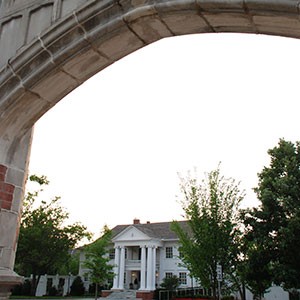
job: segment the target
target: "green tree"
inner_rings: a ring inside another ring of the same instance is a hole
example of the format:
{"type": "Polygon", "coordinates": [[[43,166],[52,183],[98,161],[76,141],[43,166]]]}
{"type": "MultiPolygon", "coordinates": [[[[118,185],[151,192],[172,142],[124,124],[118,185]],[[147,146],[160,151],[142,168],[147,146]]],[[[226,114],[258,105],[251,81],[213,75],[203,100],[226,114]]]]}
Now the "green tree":
{"type": "Polygon", "coordinates": [[[80,254],[79,250],[75,249],[77,250],[71,251],[69,260],[66,261],[65,264],[61,265],[58,270],[58,274],[63,275],[71,275],[71,274],[75,275],[79,273],[80,258],[80,254]]]}
{"type": "Polygon", "coordinates": [[[239,262],[240,247],[238,242],[240,237],[238,208],[240,203],[244,197],[244,193],[239,190],[239,185],[232,179],[226,179],[220,176],[219,167],[217,170],[210,172],[202,182],[198,182],[198,178],[189,176],[181,181],[181,189],[183,197],[182,204],[186,219],[188,220],[188,228],[182,228],[179,222],[174,222],[172,227],[179,237],[181,258],[193,277],[200,281],[204,288],[212,289],[214,297],[216,298],[218,285],[216,268],[218,264],[222,266],[224,276],[228,277],[231,282],[236,282],[239,289],[241,285],[238,277],[236,264],[239,262]]]}
{"type": "MultiPolygon", "coordinates": [[[[84,238],[90,238],[90,233],[85,229],[87,228],[79,223],[68,225],[64,225],[68,219],[69,215],[59,204],[60,197],[56,197],[48,202],[42,200],[39,205],[36,202],[42,189],[34,192],[28,192],[24,200],[24,208],[21,220],[19,239],[16,257],[16,269],[21,275],[28,276],[33,274],[31,295],[35,295],[36,288],[41,275],[46,274],[56,274],[61,267],[70,261],[70,252],[76,246],[78,242],[84,238]]],[[[36,182],[40,185],[47,185],[49,182],[45,176],[40,176],[32,175],[29,180],[36,182]]]]}
{"type": "Polygon", "coordinates": [[[77,276],[74,280],[70,288],[70,295],[73,296],[83,296],[85,291],[84,285],[82,280],[80,276],[77,276]]]}
{"type": "Polygon", "coordinates": [[[172,291],[176,290],[178,288],[179,284],[179,278],[175,275],[171,275],[173,276],[163,278],[161,285],[161,287],[167,290],[172,291]]]}
{"type": "MultiPolygon", "coordinates": [[[[247,241],[251,246],[248,260],[251,266],[255,271],[261,268],[260,281],[265,280],[265,286],[269,285],[273,282],[282,285],[285,289],[300,288],[300,254],[299,252],[300,244],[300,146],[299,141],[294,144],[281,138],[278,145],[268,151],[270,158],[270,165],[263,168],[262,172],[258,174],[259,181],[258,186],[255,191],[260,202],[259,208],[250,209],[244,213],[245,217],[246,233],[247,241]]],[[[248,277],[253,275],[249,269],[248,277]]]]}
{"type": "Polygon", "coordinates": [[[110,231],[106,225],[103,230],[103,233],[101,237],[93,243],[87,246],[84,250],[85,255],[85,259],[84,266],[89,270],[86,275],[89,275],[90,281],[95,284],[95,300],[98,296],[98,286],[106,284],[108,280],[113,279],[114,275],[113,269],[113,265],[109,264],[110,259],[108,253],[108,247],[111,240],[112,234],[111,229],[110,231]]]}

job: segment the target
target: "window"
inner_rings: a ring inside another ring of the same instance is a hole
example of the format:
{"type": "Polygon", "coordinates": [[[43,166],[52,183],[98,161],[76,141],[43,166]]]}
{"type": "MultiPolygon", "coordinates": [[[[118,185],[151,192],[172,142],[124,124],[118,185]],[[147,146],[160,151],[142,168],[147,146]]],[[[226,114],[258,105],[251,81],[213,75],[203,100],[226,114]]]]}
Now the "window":
{"type": "Polygon", "coordinates": [[[165,274],[165,278],[171,278],[173,275],[173,273],[171,272],[166,272],[165,274]]]}
{"type": "Polygon", "coordinates": [[[187,283],[187,276],[186,272],[179,272],[179,283],[182,284],[186,285],[187,283]]]}
{"type": "Polygon", "coordinates": [[[173,247],[166,247],[166,258],[173,258],[173,247]]]}
{"type": "Polygon", "coordinates": [[[114,259],[115,257],[115,249],[110,249],[109,252],[109,257],[110,259],[114,259]]]}

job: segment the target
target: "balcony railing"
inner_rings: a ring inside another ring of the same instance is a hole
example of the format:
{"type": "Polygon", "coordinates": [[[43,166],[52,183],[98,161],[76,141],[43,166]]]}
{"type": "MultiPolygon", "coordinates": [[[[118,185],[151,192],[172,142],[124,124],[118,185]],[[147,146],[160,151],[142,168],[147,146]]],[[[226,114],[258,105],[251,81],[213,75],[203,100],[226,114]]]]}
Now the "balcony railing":
{"type": "Polygon", "coordinates": [[[125,262],[126,267],[136,267],[140,268],[141,266],[141,260],[133,260],[127,259],[125,262]]]}

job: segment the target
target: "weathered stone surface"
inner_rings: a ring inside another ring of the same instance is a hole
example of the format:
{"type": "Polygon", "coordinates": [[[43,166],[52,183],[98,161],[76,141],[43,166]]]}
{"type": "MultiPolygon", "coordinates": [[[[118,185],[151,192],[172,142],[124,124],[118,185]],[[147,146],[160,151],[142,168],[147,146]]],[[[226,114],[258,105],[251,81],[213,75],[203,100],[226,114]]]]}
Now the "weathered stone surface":
{"type": "Polygon", "coordinates": [[[77,56],[70,60],[64,65],[63,69],[74,77],[81,81],[92,76],[93,75],[100,69],[102,69],[109,64],[109,63],[108,59],[102,56],[97,52],[95,50],[91,49],[85,50],[84,48],[84,50],[80,52],[77,56]]]}
{"type": "Polygon", "coordinates": [[[39,7],[39,8],[31,12],[29,17],[29,21],[27,37],[27,43],[31,41],[34,38],[38,36],[46,29],[51,25],[53,9],[53,5],[52,3],[47,5],[39,7]]]}
{"type": "MultiPolygon", "coordinates": [[[[12,250],[15,243],[16,237],[10,233],[12,232],[16,233],[17,230],[19,215],[8,210],[2,209],[1,208],[0,222],[0,247],[2,247],[2,258],[6,255],[6,258],[8,258],[8,255],[11,251],[12,250]]],[[[1,259],[0,262],[0,268],[10,268],[12,265],[12,261],[8,260],[1,259]]]]}
{"type": "Polygon", "coordinates": [[[124,19],[130,27],[136,34],[142,40],[147,44],[149,44],[158,40],[165,37],[169,37],[173,35],[172,33],[166,25],[166,24],[162,22],[160,18],[155,14],[139,17],[131,21],[131,17],[125,17],[124,19]]]}
{"type": "Polygon", "coordinates": [[[271,15],[256,15],[254,16],[253,17],[253,22],[255,23],[256,27],[260,33],[269,34],[279,35],[289,37],[300,37],[300,21],[299,19],[292,16],[287,15],[277,16],[275,17],[271,15]]]}
{"type": "Polygon", "coordinates": [[[17,16],[1,24],[0,39],[0,54],[1,52],[0,61],[0,67],[2,66],[16,53],[17,49],[21,47],[23,43],[23,37],[18,34],[19,30],[23,27],[21,26],[22,18],[21,16],[17,16]],[[11,38],[12,36],[16,38],[11,38]]]}
{"type": "Polygon", "coordinates": [[[203,15],[215,32],[229,32],[254,33],[256,32],[251,21],[251,18],[244,14],[232,13],[224,13],[220,14],[214,13],[203,13],[203,15]]]}
{"type": "Polygon", "coordinates": [[[131,53],[145,45],[145,43],[138,38],[132,31],[127,28],[129,27],[124,27],[117,30],[111,32],[109,36],[107,36],[100,42],[95,43],[96,48],[113,62],[125,56],[130,53],[131,53]]]}
{"type": "Polygon", "coordinates": [[[161,14],[161,17],[168,27],[172,32],[175,35],[180,35],[197,33],[212,32],[214,32],[213,31],[209,25],[202,16],[198,13],[192,12],[184,14],[183,14],[179,11],[176,12],[168,13],[161,14]]]}
{"type": "Polygon", "coordinates": [[[33,92],[38,94],[38,95],[49,102],[55,103],[73,89],[78,85],[78,82],[68,74],[60,70],[56,70],[50,74],[46,77],[39,81],[39,83],[31,89],[33,92]]]}

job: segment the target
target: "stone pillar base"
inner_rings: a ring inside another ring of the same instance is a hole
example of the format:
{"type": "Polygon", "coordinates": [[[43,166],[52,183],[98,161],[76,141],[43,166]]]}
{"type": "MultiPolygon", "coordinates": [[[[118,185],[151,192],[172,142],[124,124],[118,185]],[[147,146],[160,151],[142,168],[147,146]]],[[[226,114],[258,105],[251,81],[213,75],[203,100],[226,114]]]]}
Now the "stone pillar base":
{"type": "Polygon", "coordinates": [[[23,282],[23,278],[18,275],[14,272],[10,270],[4,269],[0,269],[0,300],[7,300],[9,297],[11,293],[12,288],[16,285],[20,284],[23,282]]]}

